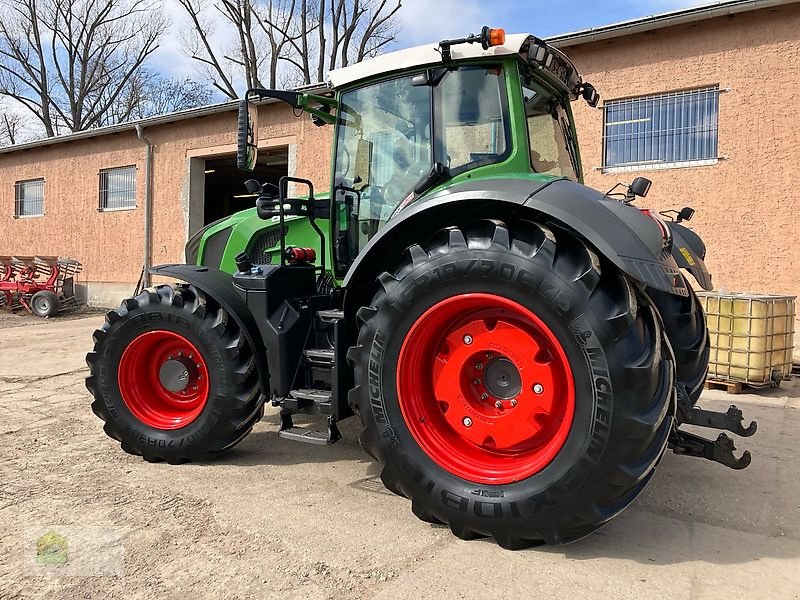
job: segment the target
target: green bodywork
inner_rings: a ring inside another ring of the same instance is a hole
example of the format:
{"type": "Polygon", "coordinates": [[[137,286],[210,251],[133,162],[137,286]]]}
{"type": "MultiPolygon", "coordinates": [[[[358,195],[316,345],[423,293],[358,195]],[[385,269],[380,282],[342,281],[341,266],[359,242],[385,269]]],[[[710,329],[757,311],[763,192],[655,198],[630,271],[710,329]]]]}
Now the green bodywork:
{"type": "MultiPolygon", "coordinates": [[[[465,182],[487,181],[487,189],[491,189],[491,180],[496,178],[529,180],[533,183],[547,182],[564,177],[533,172],[530,144],[521,79],[521,68],[524,63],[517,54],[502,57],[458,62],[456,66],[479,65],[503,66],[507,111],[510,152],[502,162],[480,166],[461,172],[417,196],[413,201],[465,182]]],[[[234,258],[244,250],[255,264],[279,263],[280,240],[277,234],[279,225],[277,217],[270,220],[262,220],[253,208],[237,213],[198,232],[187,245],[187,259],[189,263],[214,267],[230,273],[237,271],[234,258]],[[209,243],[215,235],[227,235],[228,228],[231,232],[225,245],[209,243]],[[194,244],[196,252],[188,250],[194,244]]],[[[574,178],[582,183],[583,175],[570,101],[576,99],[577,93],[569,90],[547,71],[542,69],[533,75],[535,83],[546,89],[549,94],[564,100],[563,107],[569,121],[569,132],[573,138],[567,142],[574,148],[574,178]]],[[[287,217],[285,245],[314,248],[320,254],[320,239],[305,217],[287,217]]],[[[326,234],[326,266],[338,285],[343,278],[334,274],[331,240],[335,239],[334,223],[327,219],[317,219],[317,224],[326,234]]],[[[337,100],[349,91],[362,88],[403,75],[425,72],[425,68],[418,68],[407,72],[387,74],[365,81],[361,81],[336,91],[337,100]]],[[[318,97],[304,94],[299,97],[296,107],[308,112],[327,123],[338,120],[314,108],[314,102],[318,97]]],[[[336,143],[334,143],[331,181],[336,179],[336,143]]],[[[317,193],[316,199],[331,198],[329,193],[317,193]]],[[[336,141],[341,122],[334,122],[336,141]]],[[[335,203],[330,210],[337,210],[335,203]]],[[[327,99],[328,106],[334,103],[327,99]]]]}

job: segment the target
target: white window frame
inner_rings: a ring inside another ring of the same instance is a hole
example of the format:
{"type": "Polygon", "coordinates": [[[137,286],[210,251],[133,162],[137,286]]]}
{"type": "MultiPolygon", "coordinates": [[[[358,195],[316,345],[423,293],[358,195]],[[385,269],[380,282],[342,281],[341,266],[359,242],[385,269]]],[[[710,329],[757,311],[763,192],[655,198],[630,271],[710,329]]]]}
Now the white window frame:
{"type": "Polygon", "coordinates": [[[124,165],[124,166],[101,169],[98,173],[99,193],[99,200],[98,211],[103,212],[113,212],[133,210],[137,209],[137,181],[138,169],[136,165],[124,165]],[[132,187],[123,191],[132,193],[132,197],[125,199],[125,203],[117,206],[109,206],[109,199],[108,176],[123,171],[132,171],[130,178],[132,187]]]}
{"type": "Polygon", "coordinates": [[[16,181],[14,185],[14,219],[23,219],[41,217],[45,216],[45,187],[46,181],[44,177],[24,180],[16,181]],[[41,186],[41,195],[40,212],[27,214],[22,214],[22,209],[25,201],[24,197],[20,200],[20,189],[24,189],[25,185],[31,185],[36,184],[41,186]]]}
{"type": "Polygon", "coordinates": [[[603,161],[602,172],[608,173],[713,166],[723,158],[719,154],[719,96],[722,91],[718,85],[608,101],[603,108],[603,161]],[[611,143],[624,144],[624,153],[630,156],[629,160],[610,162],[609,157],[611,143]],[[677,160],[649,158],[658,153],[665,153],[672,157],[684,155],[677,160]],[[704,96],[710,99],[710,106],[696,101],[704,96]],[[611,111],[616,112],[613,123],[608,121],[611,111]],[[669,105],[662,107],[660,103],[672,103],[671,113],[669,105]],[[623,127],[612,133],[611,127],[623,127]],[[651,125],[647,128],[636,127],[644,124],[651,125]]]}

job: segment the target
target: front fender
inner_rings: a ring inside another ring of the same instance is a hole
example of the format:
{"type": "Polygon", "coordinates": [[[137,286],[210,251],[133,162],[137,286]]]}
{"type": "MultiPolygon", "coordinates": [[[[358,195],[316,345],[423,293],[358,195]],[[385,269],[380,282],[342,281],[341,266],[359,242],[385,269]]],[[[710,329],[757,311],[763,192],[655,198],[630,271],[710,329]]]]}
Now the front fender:
{"type": "Polygon", "coordinates": [[[261,390],[265,395],[269,396],[269,375],[266,357],[266,349],[257,324],[252,314],[244,302],[236,293],[233,286],[233,279],[231,275],[222,271],[210,267],[180,264],[170,264],[153,267],[147,270],[150,274],[180,280],[195,286],[214,299],[228,314],[237,324],[246,340],[252,349],[258,372],[261,390]]]}

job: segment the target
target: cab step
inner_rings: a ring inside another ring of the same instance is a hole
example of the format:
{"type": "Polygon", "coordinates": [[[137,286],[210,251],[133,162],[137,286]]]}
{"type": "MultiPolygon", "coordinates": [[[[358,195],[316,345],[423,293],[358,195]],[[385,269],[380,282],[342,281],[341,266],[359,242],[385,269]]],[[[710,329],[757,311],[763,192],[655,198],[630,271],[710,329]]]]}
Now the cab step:
{"type": "Polygon", "coordinates": [[[331,309],[329,310],[321,310],[317,311],[317,315],[320,319],[322,321],[326,323],[333,323],[344,318],[344,311],[337,309],[331,309]]]}
{"type": "Polygon", "coordinates": [[[290,412],[283,409],[280,414],[281,426],[279,433],[280,437],[293,441],[318,445],[325,445],[332,444],[341,439],[341,434],[336,423],[336,419],[332,416],[328,417],[327,421],[328,427],[326,432],[303,427],[296,427],[293,422],[290,412]]]}
{"type": "Polygon", "coordinates": [[[332,367],[335,358],[334,349],[306,349],[303,353],[310,363],[316,365],[332,367]]]}
{"type": "Polygon", "coordinates": [[[286,409],[296,412],[312,409],[312,413],[319,414],[330,414],[332,399],[332,391],[321,389],[297,389],[290,392],[288,397],[283,400],[282,406],[286,409]]]}
{"type": "Polygon", "coordinates": [[[318,445],[325,445],[333,443],[325,432],[299,427],[294,427],[279,431],[279,437],[293,441],[294,441],[318,445]]]}

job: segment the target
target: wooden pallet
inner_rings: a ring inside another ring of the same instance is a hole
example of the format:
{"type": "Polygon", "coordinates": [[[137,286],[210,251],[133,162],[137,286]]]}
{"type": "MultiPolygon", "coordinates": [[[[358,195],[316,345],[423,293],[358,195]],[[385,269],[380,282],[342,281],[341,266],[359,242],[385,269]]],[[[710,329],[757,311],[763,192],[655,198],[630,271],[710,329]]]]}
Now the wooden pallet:
{"type": "Polygon", "coordinates": [[[705,389],[714,390],[721,390],[733,395],[742,393],[745,386],[742,382],[711,379],[707,379],[705,382],[705,389]]]}
{"type": "Polygon", "coordinates": [[[791,375],[800,377],[800,363],[792,363],[791,375]]]}

